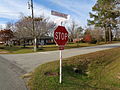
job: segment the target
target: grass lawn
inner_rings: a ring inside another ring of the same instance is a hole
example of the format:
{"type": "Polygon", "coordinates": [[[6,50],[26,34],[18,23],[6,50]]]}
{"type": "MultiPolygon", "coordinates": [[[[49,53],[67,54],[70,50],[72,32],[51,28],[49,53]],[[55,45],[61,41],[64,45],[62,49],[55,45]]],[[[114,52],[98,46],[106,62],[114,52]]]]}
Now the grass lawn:
{"type": "MultiPolygon", "coordinates": [[[[8,47],[4,46],[0,46],[0,53],[3,54],[1,53],[10,54],[17,54],[26,53],[30,53],[35,52],[33,50],[33,46],[26,46],[26,48],[25,48],[18,46],[8,47]]],[[[74,43],[70,43],[72,44],[67,44],[65,47],[65,49],[77,48],[82,47],[93,46],[97,45],[95,44],[81,43],[78,45],[74,43]]],[[[37,53],[38,52],[49,51],[58,50],[58,46],[54,45],[45,45],[41,48],[43,49],[38,49],[37,53]]]]}
{"type": "Polygon", "coordinates": [[[23,48],[18,46],[8,47],[4,46],[0,46],[0,54],[15,54],[28,53],[32,53],[33,51],[31,47],[29,47],[23,48]]]}
{"type": "MultiPolygon", "coordinates": [[[[21,47],[23,46],[18,46],[8,47],[0,45],[0,54],[20,54],[29,53],[33,53],[34,51],[33,50],[33,46],[26,46],[26,48],[21,47]]],[[[77,44],[75,43],[69,43],[71,44],[67,44],[65,47],[65,49],[78,48],[83,47],[94,46],[98,45],[98,44],[94,44],[82,43],[77,44]]],[[[41,52],[48,51],[58,50],[58,46],[54,45],[45,45],[41,48],[43,49],[39,48],[37,51],[37,52],[41,52]]],[[[99,44],[99,45],[105,44],[106,43],[102,42],[100,43],[99,44]]],[[[118,41],[113,41],[115,42],[111,42],[114,43],[118,43],[118,41]]]]}
{"type": "Polygon", "coordinates": [[[113,49],[112,49],[101,51],[83,55],[80,55],[69,58],[63,60],[63,80],[62,84],[59,84],[59,61],[50,62],[42,65],[37,68],[36,69],[32,74],[31,78],[28,83],[30,90],[120,90],[120,48],[115,48],[113,49]],[[74,71],[75,67],[77,70],[74,71]]]}

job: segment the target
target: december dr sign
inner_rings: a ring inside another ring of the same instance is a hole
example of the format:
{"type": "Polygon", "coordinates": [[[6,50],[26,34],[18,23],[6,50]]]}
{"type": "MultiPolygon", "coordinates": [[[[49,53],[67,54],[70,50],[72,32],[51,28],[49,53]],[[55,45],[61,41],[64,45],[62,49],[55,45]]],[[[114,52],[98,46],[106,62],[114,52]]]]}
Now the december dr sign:
{"type": "Polygon", "coordinates": [[[59,26],[55,29],[54,34],[54,39],[56,43],[60,46],[63,46],[67,43],[68,39],[68,32],[64,26],[59,26]]]}

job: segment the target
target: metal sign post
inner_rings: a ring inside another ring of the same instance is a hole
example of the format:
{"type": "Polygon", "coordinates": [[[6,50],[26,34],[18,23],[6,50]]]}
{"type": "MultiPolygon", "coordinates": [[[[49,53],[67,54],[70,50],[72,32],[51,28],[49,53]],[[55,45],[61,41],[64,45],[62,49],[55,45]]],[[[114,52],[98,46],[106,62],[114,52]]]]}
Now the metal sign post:
{"type": "Polygon", "coordinates": [[[60,77],[59,80],[61,84],[62,82],[62,50],[60,50],[60,77]]]}
{"type": "Polygon", "coordinates": [[[62,50],[64,50],[64,45],[60,45],[59,47],[60,53],[60,76],[59,81],[61,85],[62,82],[62,50]]]}

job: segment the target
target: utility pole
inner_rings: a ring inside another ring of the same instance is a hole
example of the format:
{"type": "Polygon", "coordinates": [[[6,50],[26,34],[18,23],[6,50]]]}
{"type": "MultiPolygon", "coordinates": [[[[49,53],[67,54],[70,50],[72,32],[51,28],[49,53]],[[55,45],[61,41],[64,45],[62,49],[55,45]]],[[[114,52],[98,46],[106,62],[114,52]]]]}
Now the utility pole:
{"type": "Polygon", "coordinates": [[[37,39],[35,33],[36,35],[35,31],[34,18],[34,9],[32,8],[34,8],[33,4],[33,0],[31,0],[31,4],[28,3],[29,7],[29,10],[31,6],[32,18],[32,24],[33,28],[34,40],[34,52],[38,51],[37,50],[37,39]]]}

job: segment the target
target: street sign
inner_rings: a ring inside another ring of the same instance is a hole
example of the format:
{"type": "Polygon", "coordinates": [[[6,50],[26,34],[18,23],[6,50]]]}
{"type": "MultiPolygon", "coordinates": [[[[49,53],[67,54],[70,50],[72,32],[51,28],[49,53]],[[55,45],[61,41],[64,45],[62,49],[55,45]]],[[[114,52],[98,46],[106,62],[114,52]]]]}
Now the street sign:
{"type": "Polygon", "coordinates": [[[64,50],[64,45],[67,43],[68,39],[68,32],[64,26],[59,26],[55,29],[54,34],[54,39],[57,45],[58,44],[59,45],[60,55],[60,83],[62,83],[62,50],[64,50]]]}
{"type": "Polygon", "coordinates": [[[68,32],[64,26],[59,26],[55,29],[54,34],[54,39],[56,43],[57,44],[62,47],[67,43],[68,39],[68,32]]]}
{"type": "Polygon", "coordinates": [[[51,13],[51,15],[57,16],[67,19],[68,18],[68,14],[66,14],[55,11],[52,10],[51,13]]]}

